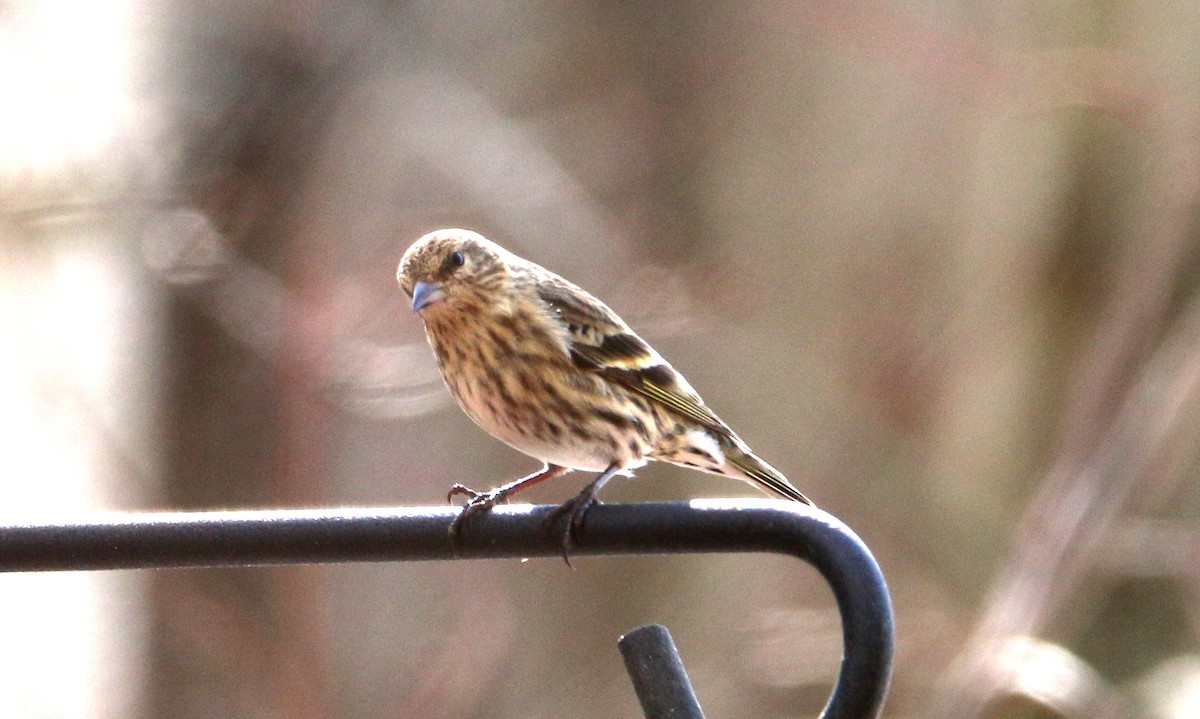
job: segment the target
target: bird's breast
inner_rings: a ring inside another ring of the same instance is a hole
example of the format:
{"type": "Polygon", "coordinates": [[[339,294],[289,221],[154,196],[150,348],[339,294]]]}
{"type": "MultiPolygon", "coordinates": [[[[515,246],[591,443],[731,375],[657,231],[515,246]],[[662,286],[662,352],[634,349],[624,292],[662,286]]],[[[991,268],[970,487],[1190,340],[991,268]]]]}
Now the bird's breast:
{"type": "Polygon", "coordinates": [[[546,462],[577,469],[600,471],[614,462],[623,467],[641,467],[653,447],[659,422],[647,413],[647,405],[594,373],[578,368],[563,351],[550,326],[521,327],[498,319],[488,322],[426,323],[427,333],[447,387],[464,412],[485,431],[521,451],[546,462]]]}

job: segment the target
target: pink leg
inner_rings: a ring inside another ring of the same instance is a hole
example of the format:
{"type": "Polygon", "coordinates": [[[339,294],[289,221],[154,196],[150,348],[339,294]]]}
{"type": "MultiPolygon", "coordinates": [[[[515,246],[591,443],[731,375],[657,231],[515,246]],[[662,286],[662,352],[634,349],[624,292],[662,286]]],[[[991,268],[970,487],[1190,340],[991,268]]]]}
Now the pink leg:
{"type": "Polygon", "coordinates": [[[567,472],[568,468],[547,463],[541,470],[485,492],[480,492],[457,483],[452,486],[447,495],[447,500],[452,501],[455,496],[466,494],[469,498],[462,511],[453,521],[449,530],[452,542],[457,549],[459,545],[463,528],[470,517],[487,511],[517,492],[549,479],[559,476],[567,472]]]}

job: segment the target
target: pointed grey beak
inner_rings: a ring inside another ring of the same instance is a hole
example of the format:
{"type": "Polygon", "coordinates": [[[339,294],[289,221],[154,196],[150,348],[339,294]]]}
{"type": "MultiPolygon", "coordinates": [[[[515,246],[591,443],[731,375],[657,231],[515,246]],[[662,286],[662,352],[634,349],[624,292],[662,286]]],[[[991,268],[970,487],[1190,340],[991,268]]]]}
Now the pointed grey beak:
{"type": "Polygon", "coordinates": [[[430,304],[445,299],[445,295],[441,288],[436,284],[422,281],[419,281],[414,284],[412,299],[413,312],[417,313],[430,304]]]}

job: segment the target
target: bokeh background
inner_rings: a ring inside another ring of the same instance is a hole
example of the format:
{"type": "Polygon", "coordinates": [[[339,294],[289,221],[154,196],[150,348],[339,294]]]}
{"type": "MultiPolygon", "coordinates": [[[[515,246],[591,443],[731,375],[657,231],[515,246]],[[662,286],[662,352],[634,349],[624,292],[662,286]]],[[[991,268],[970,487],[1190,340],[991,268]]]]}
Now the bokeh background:
{"type": "MultiPolygon", "coordinates": [[[[823,507],[852,525],[876,553],[893,589],[900,645],[887,717],[1200,717],[1200,314],[1197,200],[1200,195],[1200,4],[1192,2],[461,2],[90,0],[0,0],[0,521],[27,522],[112,510],[441,504],[451,482],[490,487],[537,465],[481,433],[451,403],[393,272],[403,249],[439,226],[469,226],[599,294],[671,360],[743,437],[823,507]]],[[[613,643],[629,628],[655,620],[671,627],[709,717],[813,717],[827,696],[841,648],[836,610],[816,571],[783,557],[581,558],[574,572],[557,560],[0,576],[0,714],[9,718],[640,717],[613,643]]],[[[655,465],[606,491],[609,502],[746,494],[743,484],[655,465]]],[[[530,491],[534,501],[562,502],[587,479],[576,475],[530,491]]]]}

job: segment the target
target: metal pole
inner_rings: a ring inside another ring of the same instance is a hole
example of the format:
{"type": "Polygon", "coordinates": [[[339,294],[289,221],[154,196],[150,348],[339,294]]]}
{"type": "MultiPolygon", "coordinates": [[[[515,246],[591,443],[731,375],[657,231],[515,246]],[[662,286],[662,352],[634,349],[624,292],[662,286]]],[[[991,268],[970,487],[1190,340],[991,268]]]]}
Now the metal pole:
{"type": "MultiPolygon", "coordinates": [[[[50,524],[0,526],[0,571],[49,571],[176,567],[235,566],[304,563],[561,556],[561,526],[549,531],[544,525],[554,506],[506,505],[471,519],[456,555],[447,529],[459,510],[453,507],[293,510],[99,515],[82,521],[50,524]]],[[[835,688],[822,716],[828,719],[872,719],[880,714],[890,679],[895,634],[890,599],[882,574],[867,547],[846,525],[823,511],[797,503],[776,500],[732,499],[666,503],[596,506],[588,512],[586,525],[571,551],[575,555],[729,552],[773,552],[793,555],[815,566],[831,587],[842,617],[844,653],[835,688]]]]}
{"type": "Polygon", "coordinates": [[[618,645],[646,719],[705,719],[675,644],[667,628],[658,624],[638,627],[619,639],[618,645]]]}

